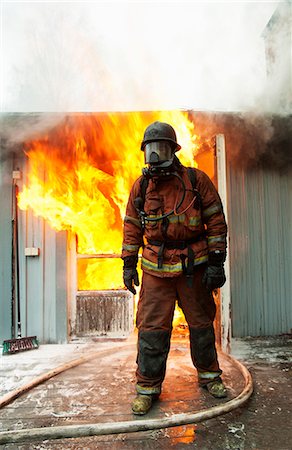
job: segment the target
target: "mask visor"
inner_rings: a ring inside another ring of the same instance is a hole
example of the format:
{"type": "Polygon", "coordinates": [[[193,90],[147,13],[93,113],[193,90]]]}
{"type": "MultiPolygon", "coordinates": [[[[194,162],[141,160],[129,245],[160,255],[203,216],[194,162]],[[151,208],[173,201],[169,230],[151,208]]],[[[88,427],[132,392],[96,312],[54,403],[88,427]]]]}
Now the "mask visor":
{"type": "Polygon", "coordinates": [[[146,144],[144,148],[144,154],[145,164],[148,164],[153,165],[172,160],[173,156],[173,152],[172,147],[169,142],[165,141],[154,141],[156,142],[151,142],[146,144]]]}

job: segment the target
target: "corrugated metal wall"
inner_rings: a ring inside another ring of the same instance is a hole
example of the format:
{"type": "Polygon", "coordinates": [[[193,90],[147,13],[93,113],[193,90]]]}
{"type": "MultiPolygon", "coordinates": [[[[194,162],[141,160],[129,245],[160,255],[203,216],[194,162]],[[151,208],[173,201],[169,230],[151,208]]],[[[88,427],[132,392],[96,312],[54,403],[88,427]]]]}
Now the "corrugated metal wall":
{"type": "Polygon", "coordinates": [[[292,189],[292,171],[286,172],[258,169],[237,169],[229,166],[228,182],[229,210],[229,226],[231,270],[232,329],[234,337],[266,335],[272,335],[291,332],[292,324],[291,281],[292,277],[292,211],[291,207],[292,189]]]}
{"type": "Polygon", "coordinates": [[[0,147],[0,339],[9,338],[11,334],[11,258],[12,252],[11,248],[12,234],[11,212],[12,198],[12,187],[11,183],[12,165],[12,159],[3,160],[3,148],[0,147]]]}
{"type": "MultiPolygon", "coordinates": [[[[22,336],[37,335],[40,342],[67,342],[67,327],[67,237],[65,232],[57,233],[49,227],[43,219],[33,216],[32,211],[19,211],[19,257],[21,318],[22,336]],[[28,246],[41,249],[39,256],[25,256],[25,250],[28,246]]],[[[0,340],[14,338],[11,333],[11,293],[12,275],[11,252],[12,228],[11,223],[12,217],[11,213],[12,195],[12,172],[19,168],[21,172],[21,179],[17,181],[20,191],[26,176],[27,165],[23,155],[19,158],[20,152],[17,159],[8,158],[0,164],[0,227],[1,232],[0,245],[1,256],[0,261],[0,292],[1,296],[0,333],[0,340]]]]}

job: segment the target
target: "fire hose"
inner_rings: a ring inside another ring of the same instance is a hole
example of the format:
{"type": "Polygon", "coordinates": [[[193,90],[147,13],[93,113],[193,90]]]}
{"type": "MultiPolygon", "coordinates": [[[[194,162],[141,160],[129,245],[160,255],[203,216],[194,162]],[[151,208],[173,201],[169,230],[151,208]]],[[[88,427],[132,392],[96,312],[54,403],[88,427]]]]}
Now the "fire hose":
{"type": "MultiPolygon", "coordinates": [[[[14,443],[69,438],[75,438],[145,431],[160,429],[198,423],[232,411],[246,402],[253,392],[253,387],[251,374],[245,366],[237,360],[229,355],[225,354],[226,358],[239,369],[244,379],[245,385],[241,393],[233,399],[223,404],[219,405],[196,412],[182,413],[174,414],[170,417],[166,417],[157,419],[146,419],[118,422],[85,424],[81,425],[74,425],[34,428],[0,432],[0,444],[14,443]]],[[[71,368],[75,367],[96,357],[107,356],[116,352],[116,348],[91,353],[87,355],[68,362],[44,374],[37,377],[30,382],[15,390],[7,394],[0,399],[0,408],[4,407],[23,394],[41,383],[71,368]]],[[[125,346],[119,347],[119,351],[133,346],[133,343],[125,346]]]]}

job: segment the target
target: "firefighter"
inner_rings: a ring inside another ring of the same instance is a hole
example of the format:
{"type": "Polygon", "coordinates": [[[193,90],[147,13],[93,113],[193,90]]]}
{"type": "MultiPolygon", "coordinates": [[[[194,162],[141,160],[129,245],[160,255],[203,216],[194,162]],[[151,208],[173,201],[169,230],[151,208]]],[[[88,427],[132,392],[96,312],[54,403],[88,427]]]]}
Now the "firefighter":
{"type": "Polygon", "coordinates": [[[219,366],[217,357],[213,324],[216,308],[211,290],[222,287],[226,280],[224,269],[226,254],[226,243],[227,227],[220,197],[209,177],[203,171],[188,168],[182,165],[175,154],[182,147],[178,144],[175,131],[170,124],[156,121],[146,128],[141,146],[146,166],[141,175],[134,183],[129,196],[124,223],[122,254],[123,264],[123,279],[126,288],[134,294],[139,283],[137,268],[139,248],[143,248],[141,261],[142,281],[136,317],[136,323],[138,330],[138,340],[136,382],[137,395],[132,404],[132,413],[140,415],[146,414],[152,406],[153,400],[158,398],[165,375],[167,358],[169,352],[173,317],[176,301],[182,310],[189,328],[190,349],[192,361],[197,370],[199,385],[216,398],[226,397],[227,391],[221,379],[222,372],[219,366]]]}

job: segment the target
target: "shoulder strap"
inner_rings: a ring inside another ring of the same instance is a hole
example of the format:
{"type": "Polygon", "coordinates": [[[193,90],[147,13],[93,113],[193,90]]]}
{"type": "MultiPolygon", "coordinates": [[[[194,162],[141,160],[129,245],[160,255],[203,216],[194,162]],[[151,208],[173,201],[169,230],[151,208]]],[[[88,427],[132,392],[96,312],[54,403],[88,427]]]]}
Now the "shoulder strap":
{"type": "Polygon", "coordinates": [[[193,191],[197,190],[196,189],[196,180],[197,182],[196,172],[194,168],[188,167],[187,166],[188,175],[191,182],[193,191]]]}
{"type": "Polygon", "coordinates": [[[141,207],[142,205],[142,209],[144,209],[144,205],[146,196],[146,191],[149,183],[149,179],[144,176],[143,176],[140,181],[141,197],[143,201],[141,207]]]}
{"type": "Polygon", "coordinates": [[[188,176],[192,185],[192,189],[195,196],[196,196],[196,200],[195,200],[193,205],[195,209],[201,209],[202,201],[201,195],[200,194],[196,187],[197,181],[197,175],[196,170],[195,168],[187,167],[188,176]]]}

